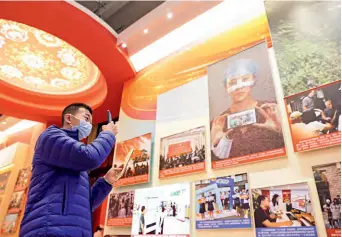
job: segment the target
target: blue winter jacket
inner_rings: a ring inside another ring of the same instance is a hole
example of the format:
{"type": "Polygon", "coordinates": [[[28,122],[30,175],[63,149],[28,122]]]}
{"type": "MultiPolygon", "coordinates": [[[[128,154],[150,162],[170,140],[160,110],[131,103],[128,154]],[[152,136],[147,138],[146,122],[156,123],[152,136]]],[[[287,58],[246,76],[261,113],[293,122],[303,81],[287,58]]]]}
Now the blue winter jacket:
{"type": "Polygon", "coordinates": [[[33,166],[32,175],[26,208],[20,230],[20,237],[92,237],[92,213],[103,201],[112,189],[111,185],[101,178],[90,188],[87,171],[99,167],[108,156],[115,142],[115,138],[114,134],[105,131],[100,133],[98,137],[91,144],[86,145],[78,141],[78,131],[73,131],[61,129],[55,126],[51,126],[40,135],[36,145],[33,160],[33,166]]]}

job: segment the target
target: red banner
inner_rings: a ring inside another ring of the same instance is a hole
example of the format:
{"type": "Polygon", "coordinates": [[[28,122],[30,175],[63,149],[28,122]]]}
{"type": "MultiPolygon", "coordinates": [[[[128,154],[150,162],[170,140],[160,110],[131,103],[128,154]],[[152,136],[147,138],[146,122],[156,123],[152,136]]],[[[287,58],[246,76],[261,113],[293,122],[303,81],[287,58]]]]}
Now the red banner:
{"type": "Polygon", "coordinates": [[[225,168],[243,164],[255,162],[259,161],[268,160],[272,158],[278,158],[286,155],[286,151],[285,148],[279,148],[281,149],[277,149],[266,151],[244,156],[231,158],[222,160],[223,161],[213,161],[212,164],[212,168],[215,169],[225,168]]]}
{"type": "Polygon", "coordinates": [[[263,195],[269,199],[270,199],[270,191],[268,190],[262,190],[262,195],[263,195]]]}
{"type": "Polygon", "coordinates": [[[160,174],[159,177],[162,178],[172,177],[177,176],[199,172],[205,171],[205,162],[201,162],[201,163],[194,164],[192,165],[188,165],[181,167],[173,168],[165,170],[160,170],[160,174]]]}
{"type": "Polygon", "coordinates": [[[122,178],[118,180],[118,181],[114,183],[114,187],[126,186],[136,184],[145,183],[149,181],[149,177],[146,173],[146,175],[142,175],[126,178],[122,178]]]}
{"type": "Polygon", "coordinates": [[[107,222],[107,226],[131,226],[132,224],[132,217],[128,217],[130,218],[116,218],[108,219],[107,222]]]}
{"type": "Polygon", "coordinates": [[[283,203],[291,202],[291,190],[282,190],[282,193],[283,203]]]}
{"type": "Polygon", "coordinates": [[[186,154],[192,152],[191,143],[190,141],[186,141],[186,142],[177,143],[169,145],[168,148],[168,153],[167,157],[170,158],[176,156],[178,156],[182,154],[186,154]]]}
{"type": "Polygon", "coordinates": [[[341,229],[327,229],[327,233],[328,237],[341,237],[341,229]]]}

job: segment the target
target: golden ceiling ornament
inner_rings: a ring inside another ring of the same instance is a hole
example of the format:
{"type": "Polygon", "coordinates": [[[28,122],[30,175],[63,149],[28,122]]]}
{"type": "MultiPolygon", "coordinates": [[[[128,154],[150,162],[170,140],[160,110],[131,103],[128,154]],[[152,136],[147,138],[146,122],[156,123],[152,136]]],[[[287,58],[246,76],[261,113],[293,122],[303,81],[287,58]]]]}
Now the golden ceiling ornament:
{"type": "Polygon", "coordinates": [[[90,88],[96,83],[99,78],[100,72],[96,65],[80,51],[62,40],[48,33],[27,25],[7,20],[0,19],[0,80],[23,89],[48,94],[75,94],[86,90],[90,88]]]}

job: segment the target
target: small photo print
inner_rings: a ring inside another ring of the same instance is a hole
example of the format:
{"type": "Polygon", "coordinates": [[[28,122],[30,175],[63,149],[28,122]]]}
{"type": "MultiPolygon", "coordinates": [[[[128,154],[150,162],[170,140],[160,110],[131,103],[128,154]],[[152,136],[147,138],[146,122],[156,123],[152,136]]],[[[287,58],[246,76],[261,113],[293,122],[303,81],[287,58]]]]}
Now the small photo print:
{"type": "Polygon", "coordinates": [[[26,169],[21,169],[19,172],[18,178],[15,186],[14,191],[19,191],[23,190],[27,188],[30,181],[31,169],[32,168],[24,168],[26,169]]]}
{"type": "Polygon", "coordinates": [[[9,207],[8,213],[19,213],[22,208],[24,200],[25,195],[25,191],[17,191],[19,192],[15,192],[12,194],[11,201],[9,207]]]}
{"type": "Polygon", "coordinates": [[[134,206],[134,192],[132,191],[130,192],[114,193],[110,195],[109,202],[108,212],[107,225],[110,226],[131,226],[132,222],[132,217],[134,206]]]}
{"type": "Polygon", "coordinates": [[[228,122],[227,120],[228,129],[231,129],[243,126],[250,125],[256,123],[256,116],[255,109],[250,109],[252,110],[249,110],[233,114],[227,116],[228,122]]]}
{"type": "Polygon", "coordinates": [[[19,214],[8,214],[5,218],[5,219],[2,226],[2,234],[12,234],[16,232],[17,225],[19,214]]]}
{"type": "Polygon", "coordinates": [[[9,177],[11,173],[10,171],[8,172],[7,172],[0,174],[0,194],[3,194],[5,191],[9,177]]]}
{"type": "Polygon", "coordinates": [[[297,183],[292,184],[253,189],[252,190],[254,213],[254,218],[256,230],[256,236],[259,237],[269,236],[276,237],[283,237],[285,232],[287,237],[317,237],[317,233],[313,211],[312,202],[307,183],[297,183]]]}

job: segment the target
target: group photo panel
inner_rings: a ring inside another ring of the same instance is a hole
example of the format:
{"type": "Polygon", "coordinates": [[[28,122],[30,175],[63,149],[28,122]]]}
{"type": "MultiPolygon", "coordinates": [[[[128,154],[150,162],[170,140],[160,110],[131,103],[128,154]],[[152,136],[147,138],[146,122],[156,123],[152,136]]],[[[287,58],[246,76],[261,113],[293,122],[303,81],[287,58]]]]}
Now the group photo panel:
{"type": "Polygon", "coordinates": [[[234,175],[202,180],[195,182],[196,198],[195,202],[196,208],[196,229],[213,229],[246,228],[252,228],[250,209],[251,202],[248,181],[248,175],[244,173],[242,174],[234,175]]]}

